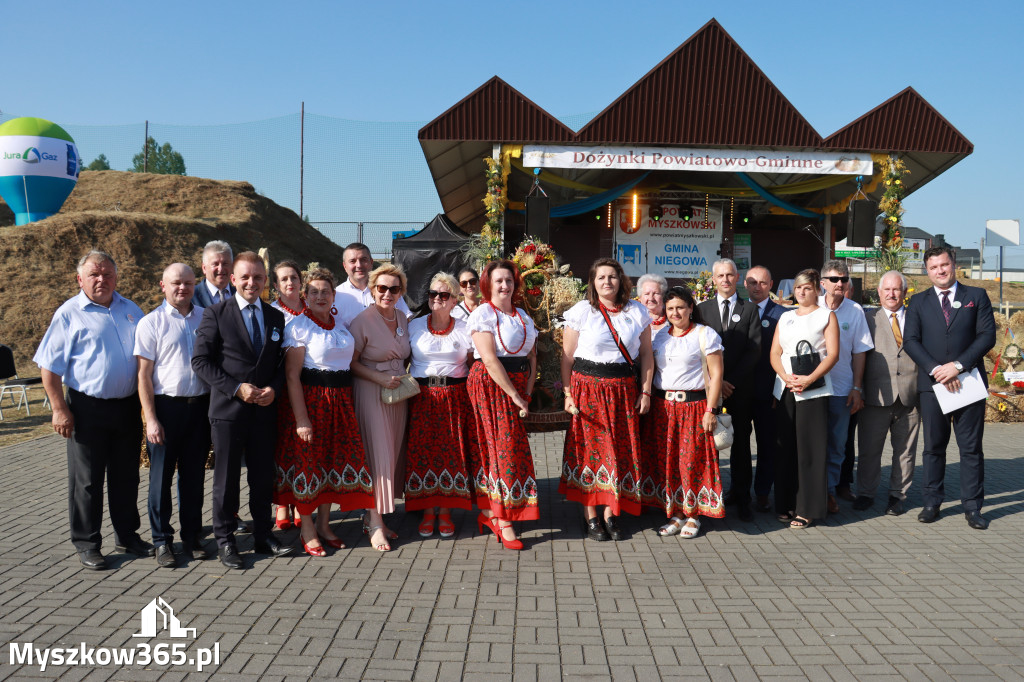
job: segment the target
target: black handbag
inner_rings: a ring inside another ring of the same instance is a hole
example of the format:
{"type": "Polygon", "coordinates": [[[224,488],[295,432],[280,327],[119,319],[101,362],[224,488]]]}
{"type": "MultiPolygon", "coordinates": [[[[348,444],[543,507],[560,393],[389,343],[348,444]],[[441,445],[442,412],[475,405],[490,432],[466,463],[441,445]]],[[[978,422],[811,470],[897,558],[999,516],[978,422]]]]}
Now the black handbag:
{"type": "MultiPolygon", "coordinates": [[[[801,340],[796,347],[796,354],[791,357],[791,373],[795,375],[808,376],[814,372],[821,363],[821,358],[819,353],[813,349],[810,343],[806,340],[801,340]]],[[[825,386],[825,380],[823,375],[804,389],[809,390],[819,388],[825,386]]]]}

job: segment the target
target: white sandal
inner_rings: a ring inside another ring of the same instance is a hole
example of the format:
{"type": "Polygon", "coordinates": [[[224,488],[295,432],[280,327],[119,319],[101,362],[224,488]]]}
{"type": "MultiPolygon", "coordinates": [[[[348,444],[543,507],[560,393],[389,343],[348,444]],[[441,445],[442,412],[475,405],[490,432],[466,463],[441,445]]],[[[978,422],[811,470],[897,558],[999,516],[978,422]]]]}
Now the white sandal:
{"type": "Polygon", "coordinates": [[[681,533],[684,522],[684,520],[678,517],[672,517],[667,524],[658,529],[658,535],[664,537],[673,536],[681,533]]]}
{"type": "Polygon", "coordinates": [[[682,528],[680,532],[681,537],[687,539],[692,539],[698,535],[700,528],[700,521],[696,518],[688,518],[685,524],[682,528]]]}

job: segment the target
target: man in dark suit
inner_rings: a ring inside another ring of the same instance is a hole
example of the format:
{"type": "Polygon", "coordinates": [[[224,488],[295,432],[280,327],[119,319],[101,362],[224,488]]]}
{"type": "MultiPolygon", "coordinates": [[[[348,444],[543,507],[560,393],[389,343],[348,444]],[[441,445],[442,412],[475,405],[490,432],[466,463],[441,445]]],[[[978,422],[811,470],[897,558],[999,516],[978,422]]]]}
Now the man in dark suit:
{"type": "Polygon", "coordinates": [[[773,389],[776,375],[770,364],[770,351],[777,323],[785,309],[771,300],[769,295],[773,285],[771,273],[765,266],[754,266],[747,271],[744,283],[751,301],[757,308],[761,331],[760,357],[754,371],[752,414],[757,450],[757,465],[754,479],[755,507],[758,511],[767,512],[772,511],[767,499],[774,481],[775,437],[776,439],[773,389]]]}
{"type": "Polygon", "coordinates": [[[984,356],[995,344],[995,324],[991,303],[985,290],[960,284],[956,281],[955,258],[952,250],[946,245],[925,250],[924,260],[928,276],[934,286],[912,297],[907,313],[904,341],[906,349],[917,365],[921,410],[924,424],[923,481],[923,508],[918,517],[919,522],[931,523],[939,517],[940,506],[944,499],[944,478],[947,447],[952,426],[956,433],[960,454],[961,499],[968,525],[978,530],[987,528],[989,522],[982,516],[984,469],[982,443],[984,427],[985,399],[943,414],[934,393],[939,390],[960,391],[960,375],[976,369],[987,386],[984,356]]]}
{"type": "Polygon", "coordinates": [[[235,295],[206,309],[195,340],[192,368],[211,389],[209,414],[215,455],[213,494],[214,533],[218,544],[220,561],[229,568],[238,569],[244,567],[235,545],[234,534],[240,495],[240,470],[243,454],[246,460],[250,503],[256,552],[278,556],[290,554],[294,548],[282,545],[272,534],[271,501],[275,470],[273,458],[276,439],[276,399],[284,384],[282,344],[285,324],[283,314],[259,300],[267,279],[265,266],[257,254],[245,251],[235,259],[231,280],[238,289],[235,295]]]}
{"type": "Polygon", "coordinates": [[[232,271],[233,257],[230,245],[223,241],[215,240],[207,243],[203,249],[202,258],[202,271],[205,278],[195,286],[192,303],[195,307],[210,308],[213,304],[226,300],[235,294],[235,288],[230,282],[232,271]]]}
{"type": "Polygon", "coordinates": [[[753,519],[750,507],[750,491],[752,480],[752,462],[750,448],[754,369],[761,357],[761,326],[756,305],[737,297],[738,270],[732,259],[721,259],[713,264],[712,273],[717,291],[716,297],[698,304],[704,323],[714,329],[722,338],[724,349],[724,368],[723,387],[724,407],[732,416],[735,439],[730,451],[731,486],[726,501],[737,505],[739,519],[749,521],[753,519]]]}
{"type": "Polygon", "coordinates": [[[878,290],[881,307],[873,314],[867,316],[866,321],[875,347],[866,352],[863,378],[864,406],[858,414],[858,432],[859,460],[857,466],[857,494],[853,506],[857,510],[865,510],[871,507],[876,490],[881,480],[881,457],[886,437],[890,434],[892,449],[892,462],[886,515],[903,514],[903,504],[913,480],[920,423],[919,399],[917,385],[917,369],[913,360],[906,351],[903,338],[906,325],[906,310],[904,302],[908,286],[906,278],[898,271],[892,270],[885,273],[879,281],[878,290]]]}

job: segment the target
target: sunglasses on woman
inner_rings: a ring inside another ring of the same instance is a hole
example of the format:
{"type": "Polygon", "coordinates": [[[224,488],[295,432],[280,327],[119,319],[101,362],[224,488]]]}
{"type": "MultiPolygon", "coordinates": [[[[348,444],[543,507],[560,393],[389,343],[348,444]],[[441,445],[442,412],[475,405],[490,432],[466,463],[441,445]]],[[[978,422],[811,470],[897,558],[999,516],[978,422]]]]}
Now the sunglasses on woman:
{"type": "Polygon", "coordinates": [[[379,284],[374,287],[379,294],[383,294],[389,292],[393,295],[398,295],[401,291],[401,285],[396,285],[389,287],[379,284]]]}
{"type": "Polygon", "coordinates": [[[466,288],[472,286],[476,286],[480,280],[477,278],[472,278],[467,280],[460,282],[460,288],[466,288]]]}
{"type": "Polygon", "coordinates": [[[449,300],[451,296],[451,292],[444,292],[432,290],[428,290],[428,296],[430,299],[439,298],[443,303],[449,300]]]}

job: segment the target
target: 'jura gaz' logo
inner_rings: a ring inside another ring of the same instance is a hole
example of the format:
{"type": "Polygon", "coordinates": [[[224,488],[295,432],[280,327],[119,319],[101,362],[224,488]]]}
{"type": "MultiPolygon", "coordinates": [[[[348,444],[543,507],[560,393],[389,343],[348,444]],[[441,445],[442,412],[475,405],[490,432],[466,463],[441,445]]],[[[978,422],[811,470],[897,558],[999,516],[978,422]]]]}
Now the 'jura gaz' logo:
{"type": "Polygon", "coordinates": [[[56,161],[60,158],[56,155],[45,152],[40,152],[36,147],[29,147],[22,153],[3,152],[3,159],[19,159],[26,163],[34,164],[44,160],[49,161],[56,161]]]}

